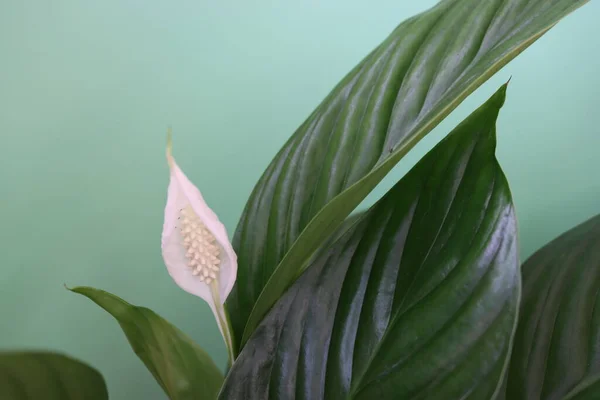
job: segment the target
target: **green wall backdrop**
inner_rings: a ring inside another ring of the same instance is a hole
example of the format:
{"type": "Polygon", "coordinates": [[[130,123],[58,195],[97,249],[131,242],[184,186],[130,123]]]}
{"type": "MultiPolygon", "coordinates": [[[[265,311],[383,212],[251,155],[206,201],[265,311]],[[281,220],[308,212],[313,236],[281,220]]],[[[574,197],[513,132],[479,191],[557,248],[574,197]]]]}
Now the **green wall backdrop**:
{"type": "MultiPolygon", "coordinates": [[[[207,305],[180,290],[169,278],[160,256],[160,237],[168,174],[164,153],[166,127],[173,125],[177,160],[232,233],[251,188],[278,149],[339,79],[404,19],[432,5],[435,1],[250,1],[34,0],[1,0],[0,5],[0,313],[0,348],[32,347],[63,350],[94,365],[104,373],[113,399],[164,399],[164,394],[129,348],[117,324],[89,300],[66,291],[62,285],[90,285],[109,290],[131,302],[151,308],[190,334],[223,366],[226,352],[207,305]]],[[[474,94],[406,158],[365,203],[375,200],[435,143],[512,75],[507,102],[500,116],[498,154],[512,187],[520,220],[522,259],[559,233],[600,211],[600,77],[599,2],[592,2],[562,22],[474,94]]]]}

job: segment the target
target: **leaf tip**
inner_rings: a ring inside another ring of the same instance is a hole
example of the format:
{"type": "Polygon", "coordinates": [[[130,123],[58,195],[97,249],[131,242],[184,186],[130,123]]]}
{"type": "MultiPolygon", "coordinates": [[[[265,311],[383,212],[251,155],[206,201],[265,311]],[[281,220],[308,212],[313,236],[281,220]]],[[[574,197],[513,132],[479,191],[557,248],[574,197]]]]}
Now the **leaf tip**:
{"type": "Polygon", "coordinates": [[[505,102],[506,98],[506,95],[508,84],[509,86],[510,78],[507,82],[502,85],[492,97],[491,99],[494,104],[498,109],[502,108],[505,102]]]}
{"type": "Polygon", "coordinates": [[[64,285],[65,289],[66,289],[71,292],[79,294],[85,295],[85,287],[81,286],[78,286],[70,287],[65,284],[64,285]]]}
{"type": "Polygon", "coordinates": [[[71,287],[69,286],[65,283],[63,283],[64,288],[69,291],[75,293],[82,294],[81,289],[83,288],[80,286],[73,286],[71,287]]]}

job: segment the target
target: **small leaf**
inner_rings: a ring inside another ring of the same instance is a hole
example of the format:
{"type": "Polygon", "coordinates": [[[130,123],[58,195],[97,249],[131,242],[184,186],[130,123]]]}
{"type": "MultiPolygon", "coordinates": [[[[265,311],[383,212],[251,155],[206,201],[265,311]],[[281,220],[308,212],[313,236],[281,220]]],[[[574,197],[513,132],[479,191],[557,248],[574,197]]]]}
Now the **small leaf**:
{"type": "Polygon", "coordinates": [[[600,373],[600,214],[566,232],[546,245],[527,260],[523,265],[523,296],[512,358],[507,376],[506,395],[507,400],[549,400],[560,399],[584,380],[600,373]]]}
{"type": "Polygon", "coordinates": [[[587,2],[583,0],[442,0],[434,7],[402,23],[341,81],[291,137],[268,167],[253,190],[238,225],[233,242],[240,264],[237,283],[227,302],[237,344],[245,339],[274,303],[305,268],[310,257],[345,218],[376,186],[402,157],[480,85],[544,34],[564,16],[587,2]]]}
{"type": "Polygon", "coordinates": [[[4,400],[105,400],[109,398],[105,382],[101,374],[95,369],[90,366],[63,354],[52,352],[28,351],[9,351],[0,353],[0,397],[4,400]]]}
{"type": "Polygon", "coordinates": [[[224,377],[207,353],[182,332],[154,312],[146,308],[134,306],[107,292],[89,287],[74,287],[72,291],[86,296],[108,312],[118,321],[134,351],[143,362],[171,400],[194,399],[215,399],[221,387],[224,377]]]}
{"type": "Polygon", "coordinates": [[[419,162],[413,169],[313,262],[270,311],[251,336],[230,370],[220,395],[220,399],[335,399],[488,400],[494,397],[506,367],[517,317],[520,287],[515,215],[508,185],[495,157],[495,123],[504,95],[504,86],[496,95],[468,118],[419,162]]]}

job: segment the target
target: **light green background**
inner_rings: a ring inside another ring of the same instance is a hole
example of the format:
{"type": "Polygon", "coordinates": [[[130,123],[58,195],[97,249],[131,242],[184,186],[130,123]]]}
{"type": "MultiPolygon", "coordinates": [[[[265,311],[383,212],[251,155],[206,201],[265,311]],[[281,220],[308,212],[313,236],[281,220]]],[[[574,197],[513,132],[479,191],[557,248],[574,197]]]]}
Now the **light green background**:
{"type": "MultiPolygon", "coordinates": [[[[435,3],[431,1],[251,1],[4,0],[0,1],[0,265],[2,273],[0,288],[0,348],[31,347],[63,350],[91,363],[104,373],[113,399],[163,399],[164,395],[129,347],[115,321],[88,300],[66,291],[62,285],[93,285],[113,292],[131,302],[152,308],[191,335],[223,366],[226,352],[207,306],[179,289],[168,277],[160,255],[160,236],[167,181],[167,167],[164,156],[166,126],[173,125],[176,157],[186,173],[198,185],[231,234],[252,187],[279,147],[345,73],[404,19],[435,3]]],[[[565,20],[482,87],[411,153],[366,203],[374,201],[428,149],[512,75],[507,102],[500,116],[498,155],[511,184],[520,221],[522,258],[562,231],[600,211],[600,109],[600,35],[597,31],[600,3],[594,1],[565,20]]]]}

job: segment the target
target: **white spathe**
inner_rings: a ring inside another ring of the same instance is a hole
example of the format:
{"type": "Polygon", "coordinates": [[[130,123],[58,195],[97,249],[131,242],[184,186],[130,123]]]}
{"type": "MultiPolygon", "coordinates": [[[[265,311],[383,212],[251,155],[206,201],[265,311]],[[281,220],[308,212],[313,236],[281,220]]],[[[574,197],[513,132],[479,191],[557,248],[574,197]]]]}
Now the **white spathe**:
{"type": "Polygon", "coordinates": [[[237,257],[229,240],[226,229],[206,203],[198,188],[189,180],[176,163],[171,152],[171,136],[169,131],[167,150],[167,158],[170,169],[170,176],[161,243],[163,258],[169,274],[182,289],[205,300],[209,305],[215,316],[232,358],[232,341],[227,316],[223,305],[235,283],[237,272],[237,257]]]}

